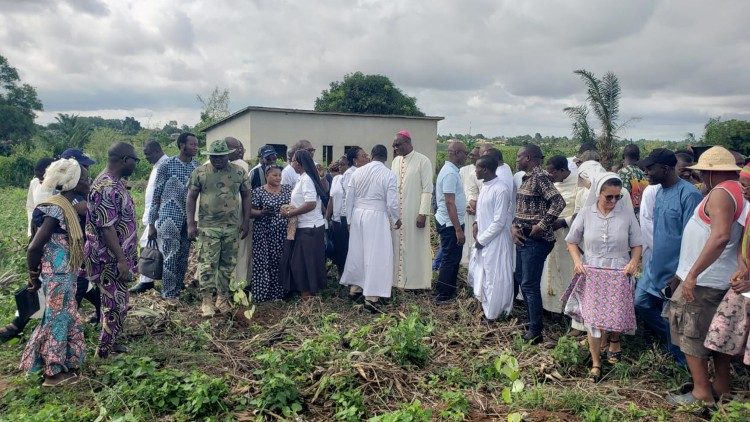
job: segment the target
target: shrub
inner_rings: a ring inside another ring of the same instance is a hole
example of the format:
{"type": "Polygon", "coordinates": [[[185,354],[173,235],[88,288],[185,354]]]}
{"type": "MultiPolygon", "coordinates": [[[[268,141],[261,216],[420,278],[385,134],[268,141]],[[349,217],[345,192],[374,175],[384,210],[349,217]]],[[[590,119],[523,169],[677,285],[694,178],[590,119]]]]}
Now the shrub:
{"type": "Polygon", "coordinates": [[[415,400],[411,403],[402,405],[400,409],[395,411],[386,413],[381,415],[370,418],[368,422],[429,422],[432,418],[432,411],[428,409],[424,409],[419,400],[415,400]]]}
{"type": "Polygon", "coordinates": [[[431,323],[424,323],[421,319],[418,311],[412,311],[406,318],[401,320],[387,331],[386,338],[389,345],[389,353],[400,365],[412,365],[423,366],[427,361],[430,354],[430,348],[424,339],[431,334],[433,327],[431,323]]]}

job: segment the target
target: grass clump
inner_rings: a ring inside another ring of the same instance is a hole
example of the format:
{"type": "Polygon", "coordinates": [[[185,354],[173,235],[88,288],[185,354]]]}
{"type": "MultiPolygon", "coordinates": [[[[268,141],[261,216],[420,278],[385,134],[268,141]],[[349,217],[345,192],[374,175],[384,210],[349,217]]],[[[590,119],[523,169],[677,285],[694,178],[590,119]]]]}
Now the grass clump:
{"type": "Polygon", "coordinates": [[[419,400],[415,400],[409,404],[402,405],[400,409],[370,418],[368,422],[428,422],[432,420],[432,410],[424,408],[419,400]]]}
{"type": "Polygon", "coordinates": [[[413,310],[408,316],[402,319],[394,326],[389,329],[386,334],[386,340],[390,347],[389,354],[394,358],[396,362],[402,365],[410,365],[423,366],[428,360],[430,356],[430,348],[425,339],[430,336],[433,330],[433,324],[423,321],[418,311],[413,310]]]}

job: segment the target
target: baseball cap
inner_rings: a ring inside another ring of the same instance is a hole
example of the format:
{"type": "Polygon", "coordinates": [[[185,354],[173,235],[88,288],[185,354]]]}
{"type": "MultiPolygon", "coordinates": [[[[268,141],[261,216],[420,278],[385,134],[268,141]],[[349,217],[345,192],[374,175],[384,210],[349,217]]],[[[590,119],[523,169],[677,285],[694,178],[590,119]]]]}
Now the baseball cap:
{"type": "Polygon", "coordinates": [[[657,148],[652,151],[647,157],[642,160],[638,161],[638,166],[644,168],[656,164],[664,165],[674,167],[677,163],[676,155],[673,151],[663,148],[657,148]]]}
{"type": "Polygon", "coordinates": [[[269,145],[264,145],[260,150],[259,154],[262,158],[266,158],[272,155],[277,155],[277,153],[273,147],[269,145]]]}
{"type": "Polygon", "coordinates": [[[96,163],[96,161],[92,159],[85,154],[80,149],[70,148],[64,151],[60,156],[60,158],[67,159],[74,159],[80,164],[87,167],[92,165],[96,163]]]}

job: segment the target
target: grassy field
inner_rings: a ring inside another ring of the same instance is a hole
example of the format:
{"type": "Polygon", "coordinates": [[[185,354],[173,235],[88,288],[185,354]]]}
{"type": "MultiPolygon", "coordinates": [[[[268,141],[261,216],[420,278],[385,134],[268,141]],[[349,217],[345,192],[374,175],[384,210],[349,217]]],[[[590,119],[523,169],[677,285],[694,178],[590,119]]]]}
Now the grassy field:
{"type": "MultiPolygon", "coordinates": [[[[604,367],[604,378],[597,384],[587,380],[587,352],[565,335],[565,326],[548,320],[547,338],[559,338],[556,344],[532,346],[520,341],[522,310],[517,308],[507,321],[489,324],[482,320],[481,311],[464,286],[456,303],[435,308],[427,294],[396,293],[383,316],[374,316],[347,301],[332,275],[330,286],[318,301],[258,304],[251,322],[228,318],[200,319],[195,291],[187,291],[185,303],[175,309],[166,308],[155,293],[133,298],[124,336],[131,353],[104,360],[93,357],[98,332],[93,326],[86,326],[88,354],[79,384],[54,390],[42,389],[39,376],[26,376],[17,369],[23,347],[33,326],[28,328],[23,337],[0,346],[0,420],[35,421],[237,420],[394,421],[527,420],[594,421],[687,420],[744,421],[750,419],[750,405],[738,401],[722,404],[712,415],[697,408],[669,408],[662,395],[690,379],[684,371],[671,366],[668,357],[639,343],[638,338],[624,337],[624,362],[604,367]]],[[[0,189],[0,275],[0,314],[9,321],[13,313],[12,291],[23,284],[25,221],[25,192],[20,189],[0,189]]],[[[748,375],[735,376],[733,388],[747,391],[748,375]]],[[[132,189],[141,212],[142,190],[132,189]]],[[[91,308],[86,304],[82,312],[86,316],[91,308]]]]}

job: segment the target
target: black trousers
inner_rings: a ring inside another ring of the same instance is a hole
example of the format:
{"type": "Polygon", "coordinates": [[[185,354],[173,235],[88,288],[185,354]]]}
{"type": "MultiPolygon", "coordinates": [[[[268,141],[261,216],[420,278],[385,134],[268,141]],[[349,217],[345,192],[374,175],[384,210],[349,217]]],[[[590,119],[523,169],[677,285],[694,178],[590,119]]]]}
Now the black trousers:
{"type": "Polygon", "coordinates": [[[437,229],[440,236],[440,253],[442,257],[439,268],[436,290],[438,299],[450,299],[456,295],[457,285],[457,279],[463,246],[458,244],[454,226],[447,226],[437,223],[437,229]]]}

